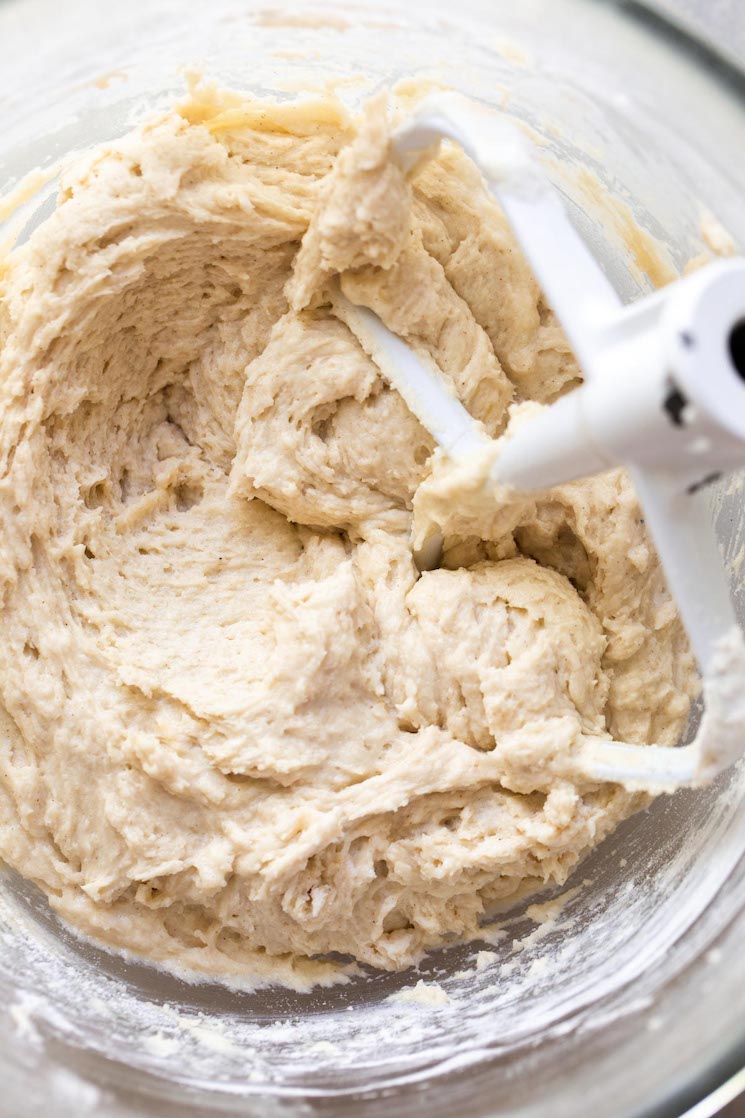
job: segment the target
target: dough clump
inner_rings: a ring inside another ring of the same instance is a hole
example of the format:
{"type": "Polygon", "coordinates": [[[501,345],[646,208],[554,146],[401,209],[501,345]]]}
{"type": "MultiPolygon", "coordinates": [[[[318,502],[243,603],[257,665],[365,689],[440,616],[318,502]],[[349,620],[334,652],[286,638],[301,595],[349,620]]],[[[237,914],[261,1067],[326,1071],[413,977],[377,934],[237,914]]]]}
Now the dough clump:
{"type": "Polygon", "coordinates": [[[673,744],[685,723],[695,685],[691,658],[628,479],[620,471],[519,501],[491,521],[447,524],[442,568],[418,575],[410,550],[414,501],[433,468],[433,443],[342,321],[339,293],[370,307],[412,346],[436,361],[465,405],[494,437],[504,431],[510,407],[551,401],[580,380],[575,361],[501,214],[468,158],[449,146],[407,181],[390,159],[389,128],[405,105],[379,96],[354,120],[333,98],[266,104],[202,85],[183,103],[88,156],[63,178],[56,210],[4,263],[0,312],[0,587],[3,603],[0,694],[8,716],[0,744],[0,856],[43,890],[60,916],[95,939],[192,972],[298,984],[331,981],[338,972],[319,956],[336,951],[379,968],[404,968],[450,937],[474,938],[486,914],[532,890],[563,881],[586,853],[645,800],[616,786],[586,784],[572,764],[584,734],[673,744]]]}

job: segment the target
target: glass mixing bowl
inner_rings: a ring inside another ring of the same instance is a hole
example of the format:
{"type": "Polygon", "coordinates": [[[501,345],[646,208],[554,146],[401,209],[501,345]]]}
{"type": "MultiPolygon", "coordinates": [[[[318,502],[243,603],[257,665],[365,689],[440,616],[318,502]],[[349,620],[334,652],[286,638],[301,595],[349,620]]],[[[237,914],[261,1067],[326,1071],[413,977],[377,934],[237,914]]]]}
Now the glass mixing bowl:
{"type": "MultiPolygon", "coordinates": [[[[5,1115],[164,1114],[479,1116],[678,1114],[745,1065],[745,772],[736,768],[705,790],[660,798],[611,837],[577,871],[553,921],[549,909],[519,909],[479,970],[463,945],[435,954],[414,974],[369,974],[342,986],[302,995],[275,989],[250,995],[207,984],[193,985],[82,942],[57,922],[38,893],[8,871],[0,876],[0,1112],[5,1115]],[[387,998],[423,978],[435,979],[444,993],[428,1002],[387,998]]],[[[477,0],[342,4],[235,0],[134,0],[111,6],[95,0],[8,0],[0,5],[0,191],[21,186],[10,209],[23,238],[53,207],[55,161],[118,134],[183,91],[183,63],[195,64],[224,83],[279,97],[333,80],[351,105],[380,85],[416,75],[444,83],[511,111],[529,125],[574,217],[627,299],[702,251],[702,214],[713,214],[742,244],[745,220],[737,163],[745,147],[745,83],[742,76],[634,9],[578,0],[477,0]],[[659,244],[634,231],[632,217],[659,244]]],[[[712,507],[741,617],[745,622],[745,595],[738,573],[745,517],[736,484],[712,494],[712,507]]]]}

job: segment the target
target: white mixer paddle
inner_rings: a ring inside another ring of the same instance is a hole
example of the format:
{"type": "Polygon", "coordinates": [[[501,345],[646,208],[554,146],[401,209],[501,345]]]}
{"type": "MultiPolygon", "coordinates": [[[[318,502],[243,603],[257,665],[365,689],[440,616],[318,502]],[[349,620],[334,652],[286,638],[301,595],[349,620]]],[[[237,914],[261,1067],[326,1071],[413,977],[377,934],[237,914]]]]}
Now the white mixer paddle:
{"type": "MultiPolygon", "coordinates": [[[[547,408],[509,439],[492,470],[493,482],[523,489],[543,489],[622,465],[630,474],[703,677],[704,714],[695,740],[684,746],[635,745],[602,738],[584,738],[577,766],[588,778],[661,792],[706,783],[745,753],[745,642],[735,617],[709,514],[700,491],[723,473],[745,465],[745,259],[716,262],[625,308],[569,219],[554,188],[532,158],[530,149],[516,125],[456,94],[437,94],[425,100],[393,137],[394,154],[407,172],[434,154],[441,138],[456,141],[482,170],[491,193],[498,199],[547,298],[568,336],[583,372],[584,384],[547,408]]],[[[374,361],[449,457],[456,460],[470,455],[489,438],[455,397],[437,368],[418,357],[369,310],[342,300],[337,309],[374,361]]]]}

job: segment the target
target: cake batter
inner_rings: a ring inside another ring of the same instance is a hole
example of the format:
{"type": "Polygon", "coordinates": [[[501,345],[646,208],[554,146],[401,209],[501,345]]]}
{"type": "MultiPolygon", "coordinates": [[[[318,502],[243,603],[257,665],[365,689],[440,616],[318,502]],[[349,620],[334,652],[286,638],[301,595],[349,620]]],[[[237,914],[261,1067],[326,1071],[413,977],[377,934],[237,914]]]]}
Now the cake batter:
{"type": "Polygon", "coordinates": [[[338,293],[370,307],[407,342],[435,359],[468,409],[496,436],[533,401],[548,403],[580,380],[570,349],[475,166],[449,146],[407,181],[389,158],[389,127],[402,105],[380,95],[354,120],[334,98],[266,104],[202,84],[180,105],[91,154],[65,176],[55,212],[4,263],[0,317],[0,581],[3,604],[0,693],[15,729],[0,741],[0,856],[41,888],[62,918],[95,939],[186,971],[297,983],[331,980],[333,967],[314,958],[334,951],[379,968],[402,969],[453,937],[476,938],[485,915],[532,890],[563,881],[580,859],[645,799],[616,786],[586,784],[573,769],[573,756],[584,733],[671,744],[680,736],[696,686],[692,659],[627,478],[619,471],[511,503],[487,518],[442,516],[442,470],[430,439],[345,326],[338,293]],[[418,530],[438,517],[447,529],[442,567],[420,575],[410,554],[414,507],[418,530]]]}

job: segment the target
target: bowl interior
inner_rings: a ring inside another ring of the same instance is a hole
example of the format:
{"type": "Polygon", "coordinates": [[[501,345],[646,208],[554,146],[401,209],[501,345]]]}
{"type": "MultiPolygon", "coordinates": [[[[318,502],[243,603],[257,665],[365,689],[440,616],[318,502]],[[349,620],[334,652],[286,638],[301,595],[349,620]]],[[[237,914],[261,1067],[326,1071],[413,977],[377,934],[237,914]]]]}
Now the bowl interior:
{"type": "MultiPolygon", "coordinates": [[[[703,957],[742,903],[737,873],[745,846],[742,818],[745,775],[737,769],[706,790],[662,798],[623,826],[584,862],[558,896],[534,897],[510,914],[500,934],[433,954],[414,974],[362,973],[345,985],[300,995],[275,988],[251,993],[187,982],[80,941],[56,920],[39,894],[9,870],[0,876],[0,992],[10,1011],[0,1026],[10,1056],[10,1090],[35,1091],[65,1067],[111,1091],[149,1095],[156,1106],[251,1108],[251,1097],[283,1096],[282,1113],[301,1113],[314,1097],[326,1113],[382,1113],[386,1091],[396,1092],[400,1113],[420,1113],[418,1086],[439,1076],[448,1089],[426,1103],[430,1114],[528,1112],[539,1086],[554,1083],[554,1113],[572,1113],[564,1069],[574,1066],[574,1083],[593,1085],[587,1054],[598,1061],[626,1036],[624,1020],[653,1029],[654,1006],[668,985],[703,957]]],[[[183,91],[182,63],[194,63],[227,85],[282,96],[332,81],[351,106],[381,85],[412,78],[451,85],[511,112],[528,126],[576,221],[626,299],[659,283],[702,250],[701,217],[712,211],[736,238],[745,238],[745,220],[718,133],[743,140],[742,111],[730,96],[672,48],[600,5],[574,0],[559,3],[428,5],[371,8],[297,3],[268,10],[226,0],[190,9],[191,20],[177,20],[173,3],[136,4],[137,30],[126,12],[112,15],[111,24],[83,22],[95,8],[84,0],[63,28],[46,0],[28,5],[56,27],[32,57],[14,58],[0,88],[11,108],[0,124],[0,188],[11,189],[38,166],[49,169],[48,183],[28,182],[29,199],[14,211],[24,238],[54,205],[56,161],[120,133],[183,91]]],[[[712,508],[743,622],[745,599],[737,565],[745,519],[737,484],[712,494],[712,508]]],[[[17,5],[5,28],[21,45],[29,28],[17,5]]],[[[606,1090],[595,1104],[598,1115],[622,1112],[606,1090]]],[[[637,1078],[649,1093],[656,1069],[648,1067],[637,1078]]]]}

